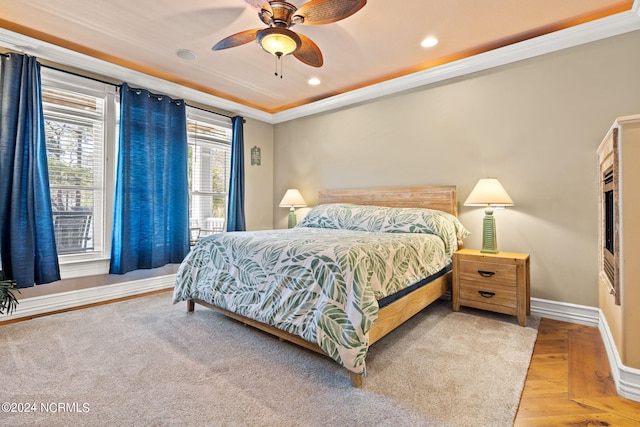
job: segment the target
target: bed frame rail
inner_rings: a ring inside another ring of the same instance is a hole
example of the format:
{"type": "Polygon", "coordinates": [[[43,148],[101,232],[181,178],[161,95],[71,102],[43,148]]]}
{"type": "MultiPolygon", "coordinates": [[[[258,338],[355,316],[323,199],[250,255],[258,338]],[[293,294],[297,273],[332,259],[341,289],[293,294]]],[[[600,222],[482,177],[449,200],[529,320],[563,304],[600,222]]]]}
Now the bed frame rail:
{"type": "MultiPolygon", "coordinates": [[[[410,294],[411,298],[406,296],[380,309],[378,319],[374,324],[369,333],[369,345],[373,344],[385,336],[436,300],[449,290],[451,285],[451,272],[422,287],[410,294]]],[[[195,303],[223,314],[246,325],[250,326],[307,349],[328,357],[320,347],[297,336],[271,326],[229,311],[198,299],[187,300],[188,313],[195,311],[195,303]]],[[[352,386],[361,388],[364,377],[348,370],[352,386]]]]}

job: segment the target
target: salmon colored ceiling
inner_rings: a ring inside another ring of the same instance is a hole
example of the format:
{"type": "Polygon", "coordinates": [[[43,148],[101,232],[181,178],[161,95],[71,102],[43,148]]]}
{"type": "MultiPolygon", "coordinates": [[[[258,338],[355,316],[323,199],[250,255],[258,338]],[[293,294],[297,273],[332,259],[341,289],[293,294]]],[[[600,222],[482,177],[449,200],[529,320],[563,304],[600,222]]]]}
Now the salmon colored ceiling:
{"type": "MultiPolygon", "coordinates": [[[[415,0],[369,0],[362,10],[343,20],[325,25],[297,25],[291,29],[312,39],[324,54],[324,66],[317,68],[305,65],[292,56],[284,57],[282,63],[283,79],[275,76],[276,59],[254,43],[214,52],[210,48],[221,39],[244,30],[264,27],[256,12],[239,0],[0,0],[0,27],[161,78],[268,113],[275,113],[360,88],[587,22],[630,10],[634,3],[630,0],[415,0]],[[182,48],[198,55],[195,60],[183,60],[175,54],[182,48]],[[420,42],[428,36],[437,38],[440,43],[430,48],[421,47],[420,42]],[[310,78],[317,78],[321,84],[309,85],[310,78]]],[[[306,2],[302,0],[289,0],[298,8],[306,2]]]]}

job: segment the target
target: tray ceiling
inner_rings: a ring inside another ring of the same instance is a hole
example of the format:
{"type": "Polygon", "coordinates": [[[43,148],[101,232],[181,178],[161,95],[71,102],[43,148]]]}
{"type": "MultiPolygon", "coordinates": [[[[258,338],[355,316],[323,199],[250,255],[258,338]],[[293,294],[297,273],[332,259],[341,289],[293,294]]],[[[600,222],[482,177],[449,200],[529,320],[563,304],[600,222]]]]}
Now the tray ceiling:
{"type": "MultiPolygon", "coordinates": [[[[276,60],[254,43],[220,51],[210,50],[214,44],[228,35],[248,29],[264,27],[257,14],[241,0],[0,0],[0,27],[39,40],[191,88],[269,114],[274,114],[422,71],[586,23],[630,11],[634,5],[632,0],[446,0],[409,0],[398,2],[371,0],[357,13],[339,22],[316,26],[294,26],[294,30],[314,40],[324,54],[324,65],[319,68],[310,67],[289,56],[283,57],[283,79],[274,75],[276,60]],[[438,44],[428,49],[419,44],[427,37],[437,37],[438,44]],[[196,54],[194,60],[185,60],[177,54],[182,49],[196,54]],[[312,77],[320,81],[316,86],[308,83],[312,77]]],[[[306,2],[301,0],[289,0],[298,7],[306,2]]],[[[37,55],[37,47],[31,53],[37,55]]]]}

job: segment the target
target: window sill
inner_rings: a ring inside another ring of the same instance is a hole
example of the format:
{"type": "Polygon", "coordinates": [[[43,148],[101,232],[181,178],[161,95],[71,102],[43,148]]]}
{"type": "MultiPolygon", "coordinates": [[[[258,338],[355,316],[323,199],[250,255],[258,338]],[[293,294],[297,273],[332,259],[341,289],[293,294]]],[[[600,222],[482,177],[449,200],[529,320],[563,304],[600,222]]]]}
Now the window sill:
{"type": "Polygon", "coordinates": [[[79,258],[76,256],[61,256],[59,259],[61,279],[67,279],[90,276],[109,274],[110,258],[96,258],[95,256],[91,258],[79,258]]]}

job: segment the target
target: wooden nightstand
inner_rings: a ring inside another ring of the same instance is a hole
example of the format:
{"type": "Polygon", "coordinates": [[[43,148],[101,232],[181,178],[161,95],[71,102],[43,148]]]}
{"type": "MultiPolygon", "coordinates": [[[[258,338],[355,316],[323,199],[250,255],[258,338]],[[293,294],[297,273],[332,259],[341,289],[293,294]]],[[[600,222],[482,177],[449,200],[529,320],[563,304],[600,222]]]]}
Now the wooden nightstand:
{"type": "Polygon", "coordinates": [[[483,253],[478,250],[463,249],[454,253],[453,260],[452,311],[459,311],[460,306],[467,306],[517,316],[520,326],[526,326],[526,317],[530,312],[530,263],[528,254],[501,252],[495,254],[483,253]]]}

